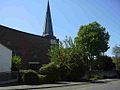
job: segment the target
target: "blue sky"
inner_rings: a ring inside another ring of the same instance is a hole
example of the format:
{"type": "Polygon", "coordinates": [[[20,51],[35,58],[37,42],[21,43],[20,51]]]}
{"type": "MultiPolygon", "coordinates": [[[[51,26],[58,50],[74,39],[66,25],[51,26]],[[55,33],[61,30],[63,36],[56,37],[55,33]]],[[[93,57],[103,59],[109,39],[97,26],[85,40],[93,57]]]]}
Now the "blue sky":
{"type": "MultiPolygon", "coordinates": [[[[65,36],[70,36],[73,38],[77,35],[77,31],[78,32],[81,25],[84,25],[94,21],[96,21],[106,28],[106,29],[109,33],[111,37],[110,38],[109,44],[111,48],[109,49],[107,53],[108,55],[112,55],[112,47],[116,45],[116,44],[120,44],[120,0],[50,0],[50,2],[52,17],[54,33],[60,40],[64,40],[65,36]]],[[[0,24],[3,25],[26,32],[39,35],[42,35],[45,21],[45,16],[47,5],[47,1],[49,0],[0,0],[0,24]]]]}

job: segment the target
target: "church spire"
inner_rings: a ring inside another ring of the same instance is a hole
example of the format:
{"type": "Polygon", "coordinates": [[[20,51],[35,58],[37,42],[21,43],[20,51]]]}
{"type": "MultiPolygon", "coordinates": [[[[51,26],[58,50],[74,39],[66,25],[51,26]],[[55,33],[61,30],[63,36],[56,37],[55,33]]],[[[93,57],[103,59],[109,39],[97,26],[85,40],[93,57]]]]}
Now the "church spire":
{"type": "Polygon", "coordinates": [[[43,36],[51,38],[55,38],[54,34],[53,33],[52,21],[51,17],[51,13],[50,9],[49,0],[48,0],[47,9],[45,20],[45,24],[44,29],[43,36]]]}

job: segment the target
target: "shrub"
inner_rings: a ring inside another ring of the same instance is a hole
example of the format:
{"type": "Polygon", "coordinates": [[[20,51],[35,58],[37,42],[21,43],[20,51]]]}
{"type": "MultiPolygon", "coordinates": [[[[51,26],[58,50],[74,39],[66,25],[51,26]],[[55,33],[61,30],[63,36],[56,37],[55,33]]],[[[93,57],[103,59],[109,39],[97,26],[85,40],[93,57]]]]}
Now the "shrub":
{"type": "Polygon", "coordinates": [[[85,69],[85,65],[81,62],[77,63],[69,63],[65,65],[61,65],[60,68],[61,72],[61,76],[62,80],[66,80],[75,81],[79,81],[84,75],[86,70],[85,69]]]}
{"type": "Polygon", "coordinates": [[[11,67],[12,71],[18,71],[20,69],[21,61],[22,60],[20,56],[14,55],[13,54],[12,61],[12,69],[11,67]]]}
{"type": "Polygon", "coordinates": [[[100,56],[99,58],[94,61],[93,60],[93,64],[92,68],[95,70],[102,70],[107,71],[116,69],[115,68],[115,64],[112,62],[112,58],[107,56],[100,56]]]}
{"type": "Polygon", "coordinates": [[[39,83],[42,84],[47,83],[47,80],[46,75],[43,75],[39,74],[39,83]]]}
{"type": "Polygon", "coordinates": [[[20,78],[19,79],[21,83],[28,84],[39,84],[39,77],[36,71],[32,70],[23,70],[21,71],[20,72],[19,76],[20,78]]]}
{"type": "Polygon", "coordinates": [[[116,70],[119,71],[120,71],[120,57],[114,57],[112,58],[114,63],[115,63],[116,67],[116,70]]]}
{"type": "Polygon", "coordinates": [[[89,80],[92,80],[103,79],[104,76],[102,75],[96,74],[93,74],[89,75],[89,80]]]}
{"type": "Polygon", "coordinates": [[[60,75],[62,80],[68,80],[70,74],[70,70],[68,66],[65,64],[60,64],[60,75]]]}
{"type": "Polygon", "coordinates": [[[52,46],[49,51],[49,54],[48,54],[51,61],[52,62],[53,62],[59,66],[60,70],[60,75],[63,81],[64,80],[75,80],[75,81],[80,79],[84,74],[84,73],[86,70],[85,66],[84,68],[85,64],[87,67],[86,63],[86,60],[82,58],[84,58],[85,57],[79,48],[80,47],[77,47],[75,42],[73,41],[71,37],[66,37],[66,38],[63,42],[59,42],[58,44],[52,46]]]}
{"type": "Polygon", "coordinates": [[[55,63],[51,62],[53,63],[51,63],[44,65],[42,65],[44,66],[40,68],[40,73],[41,75],[45,75],[46,77],[47,82],[49,83],[50,82],[54,82],[60,80],[60,75],[59,68],[56,64],[55,66],[55,63]]]}
{"type": "Polygon", "coordinates": [[[103,56],[103,58],[101,60],[103,59],[104,61],[103,70],[114,70],[115,69],[115,65],[112,60],[112,58],[107,56],[103,56]]]}
{"type": "Polygon", "coordinates": [[[25,73],[25,70],[20,70],[18,74],[18,80],[19,84],[23,84],[23,77],[25,73]]]}
{"type": "Polygon", "coordinates": [[[74,81],[78,81],[84,76],[86,69],[85,71],[85,66],[81,63],[80,65],[74,64],[71,65],[70,75],[70,79],[74,81]]]}

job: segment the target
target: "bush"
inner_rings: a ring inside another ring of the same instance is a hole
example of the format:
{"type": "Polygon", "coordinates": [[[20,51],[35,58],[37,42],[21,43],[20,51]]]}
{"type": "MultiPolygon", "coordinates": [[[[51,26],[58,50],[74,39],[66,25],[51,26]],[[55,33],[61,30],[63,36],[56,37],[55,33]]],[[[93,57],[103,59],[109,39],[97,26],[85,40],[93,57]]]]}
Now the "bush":
{"type": "Polygon", "coordinates": [[[60,75],[62,80],[68,80],[70,73],[69,67],[65,64],[60,64],[60,75]]]}
{"type": "Polygon", "coordinates": [[[47,83],[47,80],[46,75],[40,75],[39,73],[39,83],[42,84],[47,83]]]}
{"type": "Polygon", "coordinates": [[[21,63],[22,60],[20,56],[14,55],[13,54],[12,61],[12,66],[11,70],[14,71],[19,71],[21,63]]]}
{"type": "Polygon", "coordinates": [[[89,80],[92,80],[103,79],[104,76],[102,75],[96,74],[93,74],[89,75],[89,80]]]}
{"type": "Polygon", "coordinates": [[[60,70],[60,75],[62,80],[70,80],[74,81],[78,80],[76,81],[80,80],[80,79],[84,74],[84,73],[86,70],[85,66],[86,64],[86,60],[82,58],[84,58],[85,57],[79,48],[80,47],[77,47],[75,42],[73,41],[71,37],[66,37],[66,38],[63,42],[59,42],[58,44],[52,46],[50,50],[49,51],[49,57],[51,61],[52,62],[53,62],[57,65],[59,66],[60,70]]]}
{"type": "Polygon", "coordinates": [[[103,70],[114,70],[115,68],[115,63],[113,63],[112,58],[107,56],[102,56],[104,57],[100,59],[102,60],[103,58],[104,61],[103,70]]]}
{"type": "Polygon", "coordinates": [[[46,80],[48,81],[45,81],[49,83],[50,82],[54,82],[60,80],[60,77],[59,66],[55,65],[55,63],[51,62],[53,63],[46,64],[48,65],[43,65],[43,67],[41,67],[39,71],[41,75],[45,75],[46,76],[46,80]]]}
{"type": "Polygon", "coordinates": [[[115,63],[116,67],[116,70],[119,71],[120,71],[120,57],[114,57],[112,58],[114,63],[115,63]]]}
{"type": "Polygon", "coordinates": [[[112,58],[107,56],[100,56],[97,60],[93,61],[93,67],[92,65],[93,70],[102,70],[106,71],[113,70],[115,69],[115,65],[112,61],[112,58]]]}
{"type": "Polygon", "coordinates": [[[19,77],[20,83],[29,84],[39,84],[39,77],[37,72],[33,70],[23,70],[21,71],[20,72],[19,77]]]}
{"type": "Polygon", "coordinates": [[[70,79],[75,81],[79,81],[84,75],[86,70],[85,71],[85,66],[81,63],[80,65],[72,64],[71,66],[70,75],[70,79]]]}
{"type": "Polygon", "coordinates": [[[85,70],[85,65],[81,62],[77,63],[69,63],[65,65],[61,65],[60,68],[61,72],[61,76],[62,80],[74,81],[78,81],[84,76],[86,69],[85,70]]]}

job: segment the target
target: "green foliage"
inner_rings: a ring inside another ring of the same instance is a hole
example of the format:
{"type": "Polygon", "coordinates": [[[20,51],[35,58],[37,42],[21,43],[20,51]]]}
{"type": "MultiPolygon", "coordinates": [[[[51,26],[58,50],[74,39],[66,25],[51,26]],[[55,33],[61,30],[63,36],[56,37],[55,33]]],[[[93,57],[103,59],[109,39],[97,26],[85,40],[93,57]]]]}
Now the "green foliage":
{"type": "Polygon", "coordinates": [[[113,53],[115,56],[113,59],[116,65],[116,70],[120,71],[120,44],[119,46],[115,45],[117,46],[113,47],[113,53]]]}
{"type": "Polygon", "coordinates": [[[33,70],[22,70],[21,72],[20,70],[19,78],[21,79],[19,79],[21,83],[28,84],[39,84],[39,77],[37,72],[33,70]]]}
{"type": "Polygon", "coordinates": [[[86,69],[85,70],[85,65],[84,64],[79,62],[80,63],[75,63],[71,62],[73,63],[66,63],[65,65],[61,64],[60,70],[61,72],[61,76],[62,80],[66,80],[79,81],[81,78],[82,77],[84,76],[86,69]]]}
{"type": "Polygon", "coordinates": [[[53,46],[51,48],[49,51],[49,54],[51,62],[53,62],[57,64],[58,65],[60,65],[62,63],[63,64],[69,62],[71,62],[77,60],[79,61],[81,57],[79,56],[81,55],[75,45],[70,36],[69,39],[67,36],[66,39],[62,42],[60,42],[60,43],[53,46]]]}
{"type": "Polygon", "coordinates": [[[55,65],[56,64],[52,62],[52,63],[47,64],[42,66],[40,69],[40,71],[39,71],[41,75],[45,75],[46,77],[47,82],[54,82],[60,80],[60,75],[59,66],[55,65]]]}
{"type": "Polygon", "coordinates": [[[108,44],[109,38],[110,37],[108,33],[109,32],[106,32],[104,27],[102,27],[99,23],[95,22],[93,22],[87,25],[81,26],[77,36],[75,39],[76,44],[78,48],[79,50],[80,48],[80,50],[85,57],[86,55],[89,60],[93,60],[94,58],[94,56],[98,56],[102,53],[106,52],[109,48],[108,44]]]}
{"type": "Polygon", "coordinates": [[[102,71],[104,70],[97,71],[99,70],[95,71],[90,71],[88,76],[87,79],[90,80],[104,79],[111,78],[117,78],[118,76],[118,72],[114,70],[112,71],[113,70],[102,71]]]}
{"type": "Polygon", "coordinates": [[[72,40],[69,36],[69,38],[66,38],[65,41],[61,42],[60,43],[53,46],[51,48],[49,51],[50,60],[53,62],[56,62],[54,63],[61,65],[59,64],[64,63],[71,59],[70,55],[72,54],[73,48],[70,47],[74,47],[74,45],[72,40]]]}
{"type": "Polygon", "coordinates": [[[116,57],[120,57],[120,44],[119,46],[115,45],[117,46],[113,47],[113,53],[116,57]]]}
{"type": "Polygon", "coordinates": [[[102,70],[106,71],[107,69],[107,71],[110,70],[114,70],[115,68],[115,64],[113,62],[111,57],[105,56],[100,56],[98,59],[94,60],[92,65],[94,66],[92,66],[93,70],[102,70]]]}
{"type": "Polygon", "coordinates": [[[17,65],[21,63],[21,57],[16,55],[15,54],[12,58],[12,62],[17,65]]]}
{"type": "Polygon", "coordinates": [[[108,70],[113,69],[113,64],[110,59],[109,61],[107,60],[111,58],[104,57],[104,59],[98,58],[101,60],[96,60],[96,61],[94,64],[95,57],[97,58],[101,56],[105,52],[109,49],[108,43],[109,39],[110,36],[109,36],[108,32],[106,32],[104,27],[102,27],[99,23],[95,22],[94,22],[87,25],[81,26],[77,36],[75,39],[75,41],[72,40],[71,37],[66,37],[66,39],[62,42],[51,47],[50,51],[49,49],[49,54],[51,62],[53,62],[57,65],[59,66],[61,74],[61,78],[64,80],[75,80],[75,81],[80,79],[85,73],[87,69],[91,66],[91,68],[95,68],[99,66],[101,67],[98,67],[102,70],[108,70]],[[111,67],[110,67],[106,64],[110,64],[111,67]],[[106,69],[105,66],[105,65],[107,65],[106,69]],[[98,61],[102,60],[101,61],[101,62],[98,61]]]}
{"type": "Polygon", "coordinates": [[[21,60],[22,60],[20,56],[14,55],[12,58],[12,70],[14,71],[18,71],[20,68],[21,60]]]}
{"type": "Polygon", "coordinates": [[[116,66],[116,71],[117,69],[120,73],[120,57],[113,57],[113,62],[114,62],[116,66]]]}
{"type": "Polygon", "coordinates": [[[88,78],[90,80],[94,80],[103,79],[103,75],[97,74],[90,74],[88,78]]]}
{"type": "Polygon", "coordinates": [[[49,83],[46,81],[48,81],[46,77],[46,75],[42,75],[41,74],[37,75],[39,76],[39,82],[40,84],[49,83]]]}
{"type": "Polygon", "coordinates": [[[62,42],[59,43],[59,44],[52,46],[52,48],[50,50],[49,54],[51,61],[52,62],[53,62],[60,67],[61,77],[63,80],[69,80],[67,79],[71,80],[75,80],[77,77],[77,79],[79,78],[80,80],[81,76],[83,76],[86,69],[85,66],[85,61],[84,63],[85,59],[84,61],[82,56],[81,58],[81,53],[79,51],[76,47],[75,43],[72,41],[71,37],[68,38],[67,36],[66,39],[62,42]]]}

